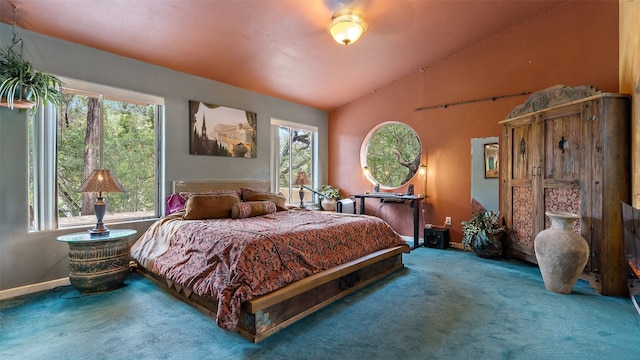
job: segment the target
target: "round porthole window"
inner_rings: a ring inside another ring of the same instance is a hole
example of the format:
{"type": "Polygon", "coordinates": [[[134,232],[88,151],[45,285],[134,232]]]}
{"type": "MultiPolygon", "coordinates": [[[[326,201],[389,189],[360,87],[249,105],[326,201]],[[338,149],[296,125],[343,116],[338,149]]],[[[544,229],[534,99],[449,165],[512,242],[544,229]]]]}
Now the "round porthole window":
{"type": "Polygon", "coordinates": [[[375,184],[379,184],[382,189],[394,189],[400,187],[410,181],[418,172],[422,152],[420,139],[415,131],[409,126],[401,122],[392,121],[381,124],[372,129],[363,141],[360,156],[361,164],[369,181],[375,184]]]}

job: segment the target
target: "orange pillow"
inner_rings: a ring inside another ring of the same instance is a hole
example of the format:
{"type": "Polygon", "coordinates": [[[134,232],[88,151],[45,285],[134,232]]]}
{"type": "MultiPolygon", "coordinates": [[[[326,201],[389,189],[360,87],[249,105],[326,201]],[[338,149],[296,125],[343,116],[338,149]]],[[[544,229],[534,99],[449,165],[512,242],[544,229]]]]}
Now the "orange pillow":
{"type": "Polygon", "coordinates": [[[231,217],[234,219],[241,219],[251,217],[258,216],[275,213],[277,210],[275,203],[271,201],[251,201],[249,202],[240,202],[233,205],[231,213],[231,217]]]}
{"type": "Polygon", "coordinates": [[[240,188],[240,196],[243,201],[248,201],[247,198],[250,195],[256,193],[266,193],[266,191],[259,190],[252,188],[240,188]]]}
{"type": "Polygon", "coordinates": [[[240,202],[240,198],[236,195],[217,194],[219,195],[192,195],[187,201],[185,205],[185,215],[183,215],[183,220],[200,220],[205,219],[228,218],[231,216],[231,209],[235,204],[240,202]]]}
{"type": "Polygon", "coordinates": [[[243,194],[244,200],[248,202],[253,201],[271,201],[275,204],[278,211],[288,211],[289,209],[285,206],[286,200],[284,196],[273,193],[259,192],[254,192],[252,193],[243,194]]]}

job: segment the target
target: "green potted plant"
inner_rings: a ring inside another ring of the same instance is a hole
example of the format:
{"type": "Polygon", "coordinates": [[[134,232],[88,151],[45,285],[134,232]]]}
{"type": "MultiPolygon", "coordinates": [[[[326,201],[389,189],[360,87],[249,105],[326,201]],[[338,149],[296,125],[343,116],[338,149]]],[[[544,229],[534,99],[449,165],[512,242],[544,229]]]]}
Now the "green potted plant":
{"type": "Polygon", "coordinates": [[[335,211],[337,202],[341,197],[339,188],[328,185],[322,185],[318,192],[321,197],[321,205],[324,210],[331,211],[335,211]]]}
{"type": "Polygon", "coordinates": [[[498,256],[502,254],[502,239],[506,231],[506,227],[502,225],[498,211],[481,211],[472,216],[470,220],[462,222],[463,232],[463,236],[461,242],[465,249],[470,248],[472,252],[481,257],[485,257],[489,258],[498,256]]]}
{"type": "Polygon", "coordinates": [[[16,108],[31,108],[40,101],[46,104],[50,102],[56,105],[60,104],[63,100],[63,95],[60,90],[62,85],[62,81],[56,77],[50,74],[36,70],[30,62],[23,58],[22,54],[13,49],[13,45],[0,50],[0,105],[5,106],[11,109],[16,108]]]}

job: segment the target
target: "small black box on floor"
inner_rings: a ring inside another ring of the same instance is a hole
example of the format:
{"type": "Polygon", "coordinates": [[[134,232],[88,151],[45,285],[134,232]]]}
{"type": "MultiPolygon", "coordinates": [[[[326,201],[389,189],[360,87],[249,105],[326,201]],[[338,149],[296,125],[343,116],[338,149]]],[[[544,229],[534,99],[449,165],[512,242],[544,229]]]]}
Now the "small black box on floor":
{"type": "Polygon", "coordinates": [[[431,228],[425,227],[424,232],[424,246],[431,248],[445,249],[449,247],[449,229],[444,227],[432,226],[431,228]]]}

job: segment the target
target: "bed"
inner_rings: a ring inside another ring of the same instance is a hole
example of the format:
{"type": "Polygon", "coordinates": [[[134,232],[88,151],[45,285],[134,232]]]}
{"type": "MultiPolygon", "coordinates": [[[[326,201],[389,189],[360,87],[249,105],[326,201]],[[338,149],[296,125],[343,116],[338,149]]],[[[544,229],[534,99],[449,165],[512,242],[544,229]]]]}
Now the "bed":
{"type": "Polygon", "coordinates": [[[173,295],[213,318],[222,329],[236,332],[256,343],[350,293],[403,268],[402,253],[409,253],[409,245],[386,223],[377,217],[286,208],[278,195],[269,193],[269,181],[252,181],[174,181],[173,193],[187,198],[185,208],[158,220],[133,245],[131,251],[133,268],[173,295]],[[217,211],[228,206],[232,202],[230,216],[203,215],[198,212],[217,211]],[[235,202],[233,194],[237,195],[241,202],[235,202]]]}

